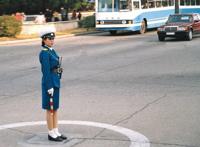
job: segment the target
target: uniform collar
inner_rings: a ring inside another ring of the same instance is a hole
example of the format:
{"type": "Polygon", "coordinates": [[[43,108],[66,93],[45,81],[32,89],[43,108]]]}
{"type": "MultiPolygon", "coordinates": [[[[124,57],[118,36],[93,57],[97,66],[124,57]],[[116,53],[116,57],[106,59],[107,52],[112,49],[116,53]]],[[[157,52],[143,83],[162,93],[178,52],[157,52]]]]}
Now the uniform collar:
{"type": "Polygon", "coordinates": [[[52,51],[54,49],[51,47],[49,47],[45,45],[42,46],[47,49],[52,51]]]}

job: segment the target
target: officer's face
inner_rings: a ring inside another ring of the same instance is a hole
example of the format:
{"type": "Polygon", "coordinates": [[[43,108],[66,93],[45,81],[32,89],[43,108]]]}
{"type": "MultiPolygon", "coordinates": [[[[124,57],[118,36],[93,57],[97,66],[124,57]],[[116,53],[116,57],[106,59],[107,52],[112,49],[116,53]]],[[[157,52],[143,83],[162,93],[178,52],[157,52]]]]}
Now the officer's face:
{"type": "Polygon", "coordinates": [[[54,43],[54,38],[46,38],[44,41],[45,45],[49,46],[47,47],[52,47],[54,43]]]}

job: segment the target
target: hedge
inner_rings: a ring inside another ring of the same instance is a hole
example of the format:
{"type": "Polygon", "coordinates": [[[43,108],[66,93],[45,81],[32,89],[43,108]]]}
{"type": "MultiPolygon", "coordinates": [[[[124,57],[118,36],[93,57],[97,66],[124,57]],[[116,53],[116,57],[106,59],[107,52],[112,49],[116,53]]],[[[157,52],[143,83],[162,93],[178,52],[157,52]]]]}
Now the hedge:
{"type": "Polygon", "coordinates": [[[93,14],[92,16],[88,16],[83,18],[83,20],[80,20],[79,23],[79,27],[83,28],[87,28],[87,29],[96,27],[95,26],[95,17],[93,14]]]}
{"type": "Polygon", "coordinates": [[[16,20],[14,16],[0,16],[0,36],[13,37],[14,37],[21,32],[22,28],[22,22],[18,20],[16,20]]]}

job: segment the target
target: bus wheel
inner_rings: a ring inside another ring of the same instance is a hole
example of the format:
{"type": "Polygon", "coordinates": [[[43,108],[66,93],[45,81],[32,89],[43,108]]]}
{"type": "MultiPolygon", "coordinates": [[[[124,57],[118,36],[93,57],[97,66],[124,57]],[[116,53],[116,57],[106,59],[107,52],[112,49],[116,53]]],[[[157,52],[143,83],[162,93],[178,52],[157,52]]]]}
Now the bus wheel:
{"type": "Polygon", "coordinates": [[[145,20],[144,19],[141,23],[141,24],[139,32],[140,34],[144,34],[145,33],[147,28],[145,20]]]}
{"type": "Polygon", "coordinates": [[[115,30],[111,30],[113,31],[109,31],[111,35],[116,35],[117,33],[117,31],[115,30]]]}

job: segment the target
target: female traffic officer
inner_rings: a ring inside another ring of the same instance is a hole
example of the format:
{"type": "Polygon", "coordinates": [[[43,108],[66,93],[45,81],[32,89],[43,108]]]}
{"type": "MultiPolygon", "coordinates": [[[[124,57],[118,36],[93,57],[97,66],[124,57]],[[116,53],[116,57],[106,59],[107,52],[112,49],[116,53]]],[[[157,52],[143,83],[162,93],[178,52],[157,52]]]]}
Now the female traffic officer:
{"type": "Polygon", "coordinates": [[[42,39],[42,49],[39,55],[39,60],[41,64],[42,78],[42,108],[46,110],[46,118],[48,129],[48,139],[51,141],[57,141],[59,142],[64,140],[68,138],[60,134],[58,130],[58,126],[57,111],[59,107],[59,100],[60,80],[62,72],[62,68],[60,66],[60,58],[52,47],[53,47],[54,43],[55,34],[53,30],[49,29],[50,30],[44,30],[40,35],[42,39]]]}

